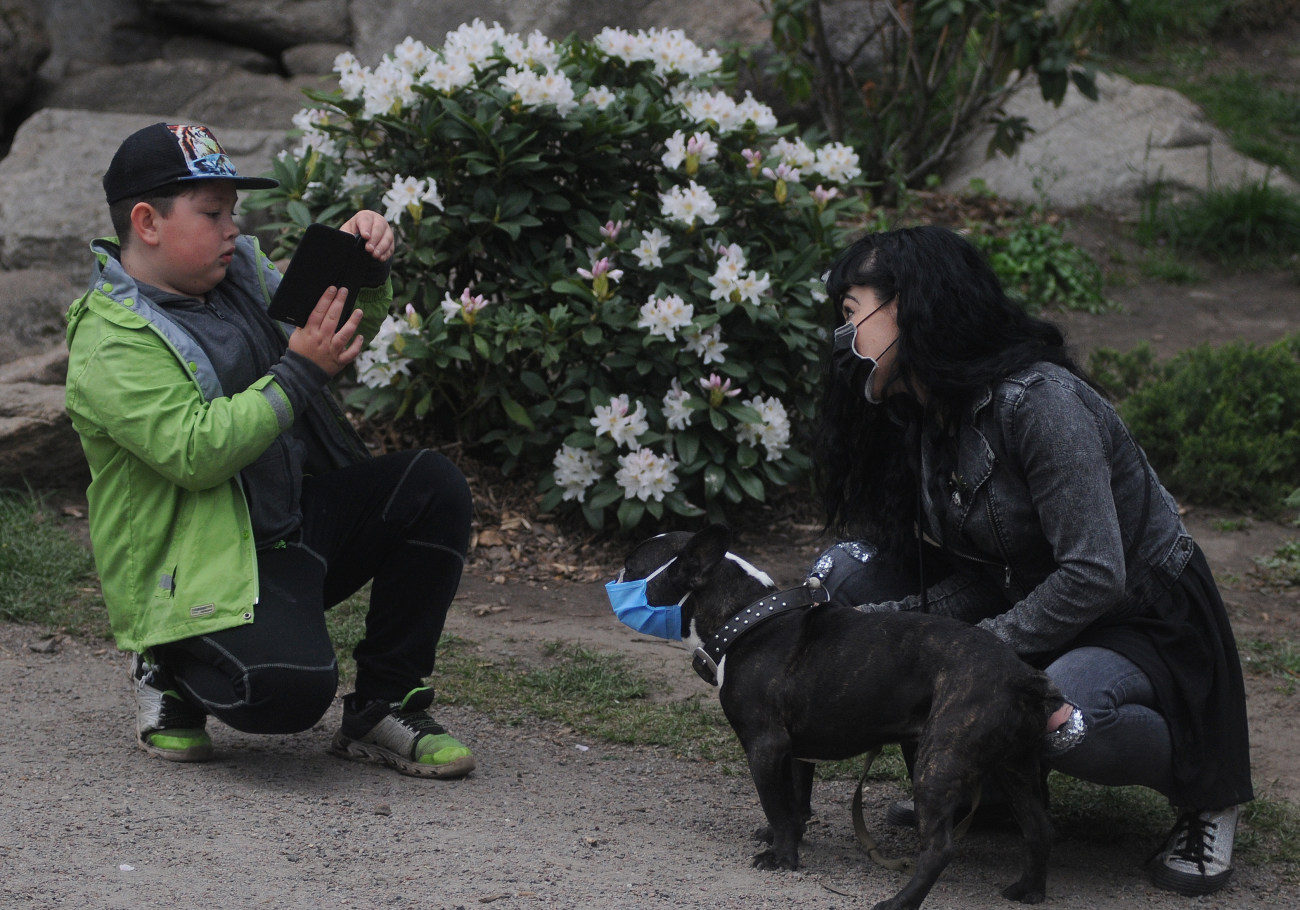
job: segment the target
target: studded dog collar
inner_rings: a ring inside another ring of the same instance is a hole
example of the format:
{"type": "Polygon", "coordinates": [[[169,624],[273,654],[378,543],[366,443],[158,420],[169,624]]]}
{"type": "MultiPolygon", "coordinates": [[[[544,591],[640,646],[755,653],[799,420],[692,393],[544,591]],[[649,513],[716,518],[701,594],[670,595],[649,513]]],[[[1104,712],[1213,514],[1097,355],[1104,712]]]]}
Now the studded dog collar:
{"type": "Polygon", "coordinates": [[[710,685],[718,686],[717,671],[726,651],[741,635],[767,620],[784,613],[828,602],[829,594],[814,577],[807,583],[798,587],[782,590],[754,602],[734,615],[715,633],[707,641],[696,647],[693,657],[693,666],[698,675],[710,685]]]}

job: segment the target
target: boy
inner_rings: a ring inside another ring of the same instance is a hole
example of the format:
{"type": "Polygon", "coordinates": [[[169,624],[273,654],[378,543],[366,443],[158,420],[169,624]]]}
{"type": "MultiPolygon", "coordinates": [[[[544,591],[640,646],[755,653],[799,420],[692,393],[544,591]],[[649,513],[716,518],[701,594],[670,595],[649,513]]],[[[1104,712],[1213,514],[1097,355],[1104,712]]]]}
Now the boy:
{"type": "Polygon", "coordinates": [[[275,187],[273,179],[241,177],[207,127],[157,123],[124,140],[102,180],[117,237],[94,241],[95,269],[88,291],[69,310],[66,405],[90,466],[89,504],[92,545],[117,645],[134,653],[138,745],[150,755],[173,761],[203,761],[212,756],[207,714],[248,733],[285,733],[309,729],[326,712],[336,694],[338,671],[323,612],[373,580],[365,636],[356,648],[357,690],[345,697],[342,724],[330,751],[345,757],[387,764],[406,774],[428,777],[462,777],[474,768],[474,757],[427,714],[433,691],[424,686],[467,553],[471,506],[467,482],[450,460],[426,450],[371,457],[326,388],[329,380],[355,359],[392,302],[388,269],[396,238],[378,213],[360,210],[341,229],[362,236],[373,261],[357,295],[357,310],[338,328],[346,289],[332,288],[323,295],[305,326],[290,330],[265,314],[281,275],[251,237],[242,237],[233,219],[238,190],[275,187]]]}

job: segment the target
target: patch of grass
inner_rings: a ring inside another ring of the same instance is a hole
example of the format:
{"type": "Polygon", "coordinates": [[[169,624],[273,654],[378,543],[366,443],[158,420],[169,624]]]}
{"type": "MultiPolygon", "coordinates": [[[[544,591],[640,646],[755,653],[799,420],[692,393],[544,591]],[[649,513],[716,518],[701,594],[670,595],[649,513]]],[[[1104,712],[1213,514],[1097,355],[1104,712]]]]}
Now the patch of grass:
{"type": "Polygon", "coordinates": [[[1281,586],[1292,585],[1300,585],[1300,538],[1291,538],[1277,547],[1272,555],[1257,557],[1256,562],[1264,572],[1268,581],[1281,586]]]}
{"type": "Polygon", "coordinates": [[[1252,639],[1238,643],[1244,671],[1277,679],[1279,691],[1294,695],[1300,677],[1300,647],[1294,642],[1288,640],[1252,639]]]}
{"type": "Polygon", "coordinates": [[[1183,80],[1176,88],[1200,106],[1212,122],[1229,136],[1234,147],[1243,154],[1295,177],[1300,175],[1300,95],[1293,87],[1286,89],[1272,86],[1260,75],[1243,71],[1237,71],[1206,78],[1200,77],[1183,80]]]}
{"type": "Polygon", "coordinates": [[[38,494],[0,490],[0,620],[38,624],[89,637],[105,637],[108,633],[107,617],[100,594],[91,554],[66,528],[63,520],[38,494]]]}
{"type": "Polygon", "coordinates": [[[1184,285],[1196,284],[1204,280],[1201,272],[1192,265],[1176,257],[1166,250],[1157,250],[1142,260],[1139,265],[1139,271],[1145,277],[1171,284],[1184,285]]]}
{"type": "Polygon", "coordinates": [[[1180,258],[1189,254],[1239,266],[1289,264],[1300,251],[1300,197],[1259,180],[1235,186],[1214,185],[1185,202],[1174,204],[1167,202],[1165,188],[1157,184],[1144,202],[1134,237],[1145,247],[1154,251],[1143,268],[1148,272],[1165,272],[1159,276],[1167,280],[1196,276],[1195,270],[1179,262],[1180,258]]]}
{"type": "MultiPolygon", "coordinates": [[[[582,735],[618,743],[664,747],[683,757],[742,764],[744,759],[734,734],[716,702],[703,695],[673,702],[653,702],[658,687],[631,666],[622,655],[603,653],[570,643],[553,642],[546,647],[547,665],[528,668],[514,658],[484,653],[473,641],[445,634],[440,642],[434,680],[439,702],[467,706],[498,722],[516,727],[538,719],[559,723],[582,735]]],[[[330,611],[327,618],[345,684],[356,678],[351,652],[363,634],[366,598],[364,591],[330,611]]]]}
{"type": "Polygon", "coordinates": [[[1296,14],[1295,0],[1203,0],[1194,4],[1176,0],[1131,0],[1119,5],[1110,0],[1093,0],[1089,5],[1095,44],[1105,64],[1134,81],[1170,87],[1194,101],[1242,154],[1277,168],[1297,179],[1300,173],[1300,90],[1274,74],[1227,69],[1213,43],[1217,37],[1270,28],[1296,14]]]}
{"type": "Polygon", "coordinates": [[[1243,814],[1235,847],[1234,856],[1251,865],[1271,868],[1286,880],[1293,883],[1300,879],[1300,809],[1286,801],[1273,799],[1266,796],[1257,799],[1243,808],[1243,814]]]}
{"type": "MultiPolygon", "coordinates": [[[[1049,779],[1052,817],[1059,833],[1069,830],[1069,837],[1102,841],[1114,838],[1119,830],[1151,845],[1149,851],[1154,852],[1175,821],[1175,816],[1166,799],[1154,791],[1141,787],[1108,787],[1089,783],[1054,772],[1049,779]]],[[[1243,806],[1234,847],[1234,860],[1254,867],[1267,867],[1290,883],[1300,879],[1300,809],[1285,801],[1263,796],[1243,806]]]]}

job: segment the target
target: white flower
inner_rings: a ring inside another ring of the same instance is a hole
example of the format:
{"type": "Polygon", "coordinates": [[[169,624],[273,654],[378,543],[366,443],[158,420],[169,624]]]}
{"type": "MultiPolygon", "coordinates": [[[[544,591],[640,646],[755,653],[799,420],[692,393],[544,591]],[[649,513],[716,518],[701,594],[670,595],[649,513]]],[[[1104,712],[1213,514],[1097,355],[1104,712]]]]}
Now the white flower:
{"type": "Polygon", "coordinates": [[[433,61],[418,78],[418,82],[440,92],[451,93],[474,83],[475,74],[469,59],[462,55],[448,55],[447,57],[433,61]]]}
{"type": "Polygon", "coordinates": [[[444,297],[440,304],[444,317],[444,322],[449,322],[458,317],[467,324],[471,326],[475,323],[477,312],[487,306],[489,302],[481,295],[472,295],[470,287],[466,287],[462,292],[459,298],[453,298],[449,292],[445,293],[444,297]]]}
{"type": "Polygon", "coordinates": [[[592,86],[585,94],[582,99],[582,103],[591,105],[602,111],[612,103],[617,100],[616,94],[610,89],[604,86],[592,86]]]}
{"type": "Polygon", "coordinates": [[[514,35],[508,36],[501,41],[503,54],[511,63],[519,67],[531,68],[537,66],[549,71],[558,66],[560,58],[554,43],[539,31],[534,30],[525,42],[514,35]]]}
{"type": "Polygon", "coordinates": [[[670,341],[676,341],[676,331],[690,325],[694,315],[693,305],[685,303],[679,295],[671,294],[663,298],[658,298],[652,295],[641,308],[638,327],[646,329],[651,335],[663,336],[670,341]]]}
{"type": "Polygon", "coordinates": [[[690,181],[687,187],[673,186],[667,193],[660,193],[661,207],[661,214],[665,217],[693,228],[696,218],[706,224],[715,224],[719,218],[715,201],[704,187],[690,181]]]}
{"type": "Polygon", "coordinates": [[[555,455],[553,461],[554,480],[564,490],[563,501],[583,500],[587,488],[599,480],[601,475],[599,458],[595,452],[566,445],[562,445],[555,455]]]}
{"type": "Polygon", "coordinates": [[[666,151],[662,157],[663,165],[670,169],[676,169],[686,162],[688,167],[688,173],[693,173],[695,168],[700,164],[714,160],[717,156],[719,148],[708,132],[697,132],[687,139],[681,130],[676,130],[671,138],[665,142],[666,151]]]}
{"type": "Polygon", "coordinates": [[[495,22],[490,26],[485,25],[481,19],[475,18],[472,23],[463,24],[453,31],[447,33],[444,48],[444,55],[449,59],[453,56],[458,57],[471,66],[476,67],[488,61],[497,51],[497,46],[505,43],[508,35],[503,28],[495,22]]]}
{"type": "Polygon", "coordinates": [[[374,388],[384,388],[392,384],[399,375],[409,375],[411,360],[401,353],[406,336],[416,334],[417,330],[406,320],[391,314],[383,320],[370,344],[356,358],[357,379],[364,385],[374,388]]]}
{"type": "Polygon", "coordinates": [[[344,195],[352,195],[366,192],[372,187],[373,182],[370,176],[354,167],[349,167],[342,176],[340,182],[340,189],[344,195]]]}
{"type": "Polygon", "coordinates": [[[607,27],[594,37],[593,42],[602,52],[629,62],[652,62],[656,74],[663,77],[677,72],[692,77],[716,72],[721,66],[721,56],[713,48],[705,51],[688,39],[682,30],[653,28],[648,31],[640,30],[634,35],[624,29],[607,27]]]}
{"type": "Polygon", "coordinates": [[[608,406],[595,406],[595,415],[590,421],[598,436],[607,434],[617,444],[633,449],[637,448],[637,438],[648,430],[647,412],[644,403],[638,401],[635,411],[629,413],[630,403],[627,395],[623,394],[612,398],[608,406]]]}
{"type": "Polygon", "coordinates": [[[302,132],[299,142],[291,154],[298,159],[305,159],[312,150],[323,156],[330,158],[340,157],[340,150],[336,142],[322,129],[330,124],[329,111],[307,108],[299,111],[292,118],[292,125],[302,132]]]}
{"type": "Polygon", "coordinates": [[[794,168],[812,168],[816,161],[816,154],[809,146],[800,139],[790,140],[782,137],[773,144],[770,155],[779,162],[794,168]]]}
{"type": "Polygon", "coordinates": [[[436,58],[436,53],[421,42],[408,35],[402,42],[395,47],[392,56],[394,62],[412,76],[417,75],[428,67],[436,58]]]}
{"type": "Polygon", "coordinates": [[[733,132],[745,126],[745,120],[739,115],[736,101],[723,92],[713,93],[701,90],[693,90],[680,87],[673,92],[672,100],[682,106],[693,121],[700,123],[713,123],[721,133],[733,132]]]}
{"type": "Polygon", "coordinates": [[[745,271],[746,259],[742,248],[734,244],[728,247],[719,248],[720,257],[714,273],[709,279],[711,287],[710,298],[717,301],[746,301],[756,305],[760,302],[760,297],[770,289],[770,277],[766,272],[761,275],[754,271],[745,271]]]}
{"type": "Polygon", "coordinates": [[[687,404],[691,399],[690,393],[683,389],[678,380],[674,378],[670,388],[661,402],[669,430],[685,430],[689,424],[694,411],[687,404]]]}
{"type": "Polygon", "coordinates": [[[773,110],[753,97],[752,92],[747,91],[745,99],[737,104],[735,115],[742,124],[746,121],[752,122],[759,132],[770,132],[778,126],[778,120],[773,110]]]}
{"type": "Polygon", "coordinates": [[[441,211],[443,207],[435,182],[431,177],[427,180],[397,175],[382,200],[386,208],[385,218],[391,223],[397,223],[404,213],[417,222],[422,215],[424,203],[428,203],[441,211]]]}
{"type": "Polygon", "coordinates": [[[339,74],[339,85],[345,99],[356,100],[361,98],[364,92],[366,77],[369,71],[361,65],[355,55],[348,50],[336,56],[333,66],[335,72],[339,74]]]}
{"type": "Polygon", "coordinates": [[[642,268],[663,268],[663,263],[660,254],[669,244],[669,237],[658,228],[654,228],[647,232],[643,232],[639,244],[631,251],[642,268]]]}
{"type": "Polygon", "coordinates": [[[777,461],[789,447],[790,427],[787,413],[783,404],[776,397],[766,398],[756,396],[741,403],[759,412],[762,423],[748,423],[740,425],[737,429],[737,437],[740,442],[752,445],[762,445],[766,452],[766,461],[777,461]]]}
{"type": "Polygon", "coordinates": [[[522,106],[528,108],[535,108],[549,104],[554,105],[558,114],[563,117],[578,107],[571,81],[564,73],[558,71],[539,74],[530,69],[511,68],[498,80],[502,86],[517,96],[522,106]]]}
{"type": "Polygon", "coordinates": [[[849,147],[840,143],[830,143],[817,149],[812,169],[830,181],[843,182],[854,179],[861,174],[858,155],[849,147]]]}
{"type": "Polygon", "coordinates": [[[363,116],[369,118],[398,113],[407,106],[415,102],[418,97],[413,88],[414,80],[410,73],[391,59],[385,59],[365,78],[363,91],[364,105],[363,116]]]}
{"type": "Polygon", "coordinates": [[[721,340],[721,326],[716,324],[710,328],[702,331],[688,331],[683,334],[686,350],[701,357],[702,363],[706,365],[712,363],[721,364],[726,362],[723,353],[729,346],[721,340]]]}
{"type": "Polygon", "coordinates": [[[641,448],[620,456],[618,460],[620,466],[614,478],[624,492],[626,499],[637,498],[645,502],[653,497],[657,501],[662,501],[665,494],[674,491],[677,485],[677,478],[674,472],[678,462],[669,455],[657,456],[649,448],[641,448]]]}

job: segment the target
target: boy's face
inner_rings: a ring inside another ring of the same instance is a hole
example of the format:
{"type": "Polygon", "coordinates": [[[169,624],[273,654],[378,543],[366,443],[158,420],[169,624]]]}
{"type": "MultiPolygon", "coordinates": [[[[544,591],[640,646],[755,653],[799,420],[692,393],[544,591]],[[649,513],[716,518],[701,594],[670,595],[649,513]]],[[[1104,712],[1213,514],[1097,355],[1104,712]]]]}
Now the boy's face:
{"type": "Polygon", "coordinates": [[[156,219],[158,234],[155,262],[155,277],[166,284],[159,284],[163,289],[201,298],[224,278],[234,253],[236,240],[240,232],[233,219],[238,191],[227,181],[204,182],[176,197],[170,215],[156,219]]]}

